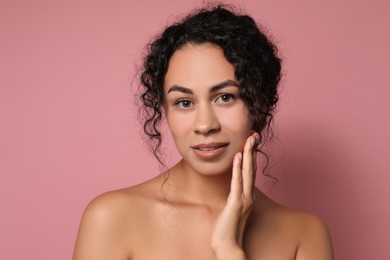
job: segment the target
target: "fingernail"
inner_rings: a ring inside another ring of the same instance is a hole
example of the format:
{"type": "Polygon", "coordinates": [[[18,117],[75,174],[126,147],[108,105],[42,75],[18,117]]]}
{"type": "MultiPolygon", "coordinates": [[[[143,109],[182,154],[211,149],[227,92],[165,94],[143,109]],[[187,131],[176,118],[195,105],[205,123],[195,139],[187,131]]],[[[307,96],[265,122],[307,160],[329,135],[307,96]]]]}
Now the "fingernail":
{"type": "Polygon", "coordinates": [[[255,142],[255,138],[253,137],[251,137],[250,140],[250,144],[253,146],[255,142]]]}
{"type": "Polygon", "coordinates": [[[259,142],[260,138],[260,136],[257,132],[255,136],[255,141],[258,142],[259,142]]]}

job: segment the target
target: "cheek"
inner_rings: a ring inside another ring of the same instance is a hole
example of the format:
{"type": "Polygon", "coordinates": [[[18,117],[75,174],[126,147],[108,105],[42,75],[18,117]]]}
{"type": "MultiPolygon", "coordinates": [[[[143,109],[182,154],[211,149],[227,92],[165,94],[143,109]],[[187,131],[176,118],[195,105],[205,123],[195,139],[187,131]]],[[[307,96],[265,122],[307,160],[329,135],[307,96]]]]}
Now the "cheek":
{"type": "Polygon", "coordinates": [[[231,131],[241,137],[243,136],[247,137],[252,133],[253,133],[252,127],[252,123],[250,119],[247,111],[245,107],[242,107],[238,108],[232,109],[228,111],[224,111],[220,113],[220,119],[222,124],[231,131]]]}
{"type": "Polygon", "coordinates": [[[191,120],[189,120],[188,116],[186,117],[182,116],[179,114],[176,114],[172,115],[167,115],[167,120],[168,126],[173,137],[175,142],[179,142],[184,137],[188,136],[189,132],[190,130],[191,132],[191,120]]]}

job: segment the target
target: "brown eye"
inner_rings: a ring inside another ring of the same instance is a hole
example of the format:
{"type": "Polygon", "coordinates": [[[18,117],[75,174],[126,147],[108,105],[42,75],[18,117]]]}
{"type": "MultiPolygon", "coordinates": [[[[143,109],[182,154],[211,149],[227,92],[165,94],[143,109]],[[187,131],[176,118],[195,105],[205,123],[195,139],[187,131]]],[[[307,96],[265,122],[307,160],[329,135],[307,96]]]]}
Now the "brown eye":
{"type": "Polygon", "coordinates": [[[222,101],[226,102],[230,100],[231,98],[231,96],[227,95],[222,95],[221,98],[222,101]]]}
{"type": "Polygon", "coordinates": [[[218,97],[216,101],[218,103],[227,103],[233,100],[231,99],[234,99],[234,96],[230,94],[223,94],[219,96],[218,97]]]}
{"type": "Polygon", "coordinates": [[[176,106],[180,108],[190,108],[192,104],[193,103],[189,100],[180,100],[176,102],[175,105],[176,106]]]}

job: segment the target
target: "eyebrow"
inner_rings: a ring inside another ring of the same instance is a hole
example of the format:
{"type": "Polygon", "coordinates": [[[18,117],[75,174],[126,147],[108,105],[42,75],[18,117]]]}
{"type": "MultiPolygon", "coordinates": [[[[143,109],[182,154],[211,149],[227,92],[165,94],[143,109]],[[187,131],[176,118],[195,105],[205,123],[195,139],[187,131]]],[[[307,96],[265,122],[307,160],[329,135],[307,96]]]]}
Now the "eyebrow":
{"type": "MultiPolygon", "coordinates": [[[[232,80],[226,80],[211,87],[211,88],[208,93],[212,93],[216,92],[221,89],[226,87],[231,86],[239,87],[238,83],[232,80]]],[[[189,88],[182,86],[174,85],[168,90],[167,94],[174,91],[182,92],[183,93],[193,95],[193,91],[189,88]]]]}

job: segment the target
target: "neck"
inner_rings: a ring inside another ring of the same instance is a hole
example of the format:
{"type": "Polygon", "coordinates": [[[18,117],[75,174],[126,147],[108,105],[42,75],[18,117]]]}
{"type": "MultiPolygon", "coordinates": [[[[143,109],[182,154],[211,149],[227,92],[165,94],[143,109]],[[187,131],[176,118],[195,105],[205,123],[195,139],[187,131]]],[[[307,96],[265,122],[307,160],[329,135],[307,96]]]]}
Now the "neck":
{"type": "Polygon", "coordinates": [[[205,175],[196,172],[183,162],[182,160],[178,164],[171,168],[167,182],[168,186],[169,186],[170,198],[174,201],[182,203],[186,203],[213,208],[220,208],[224,206],[230,191],[231,177],[231,171],[222,174],[214,175],[205,175]]]}

